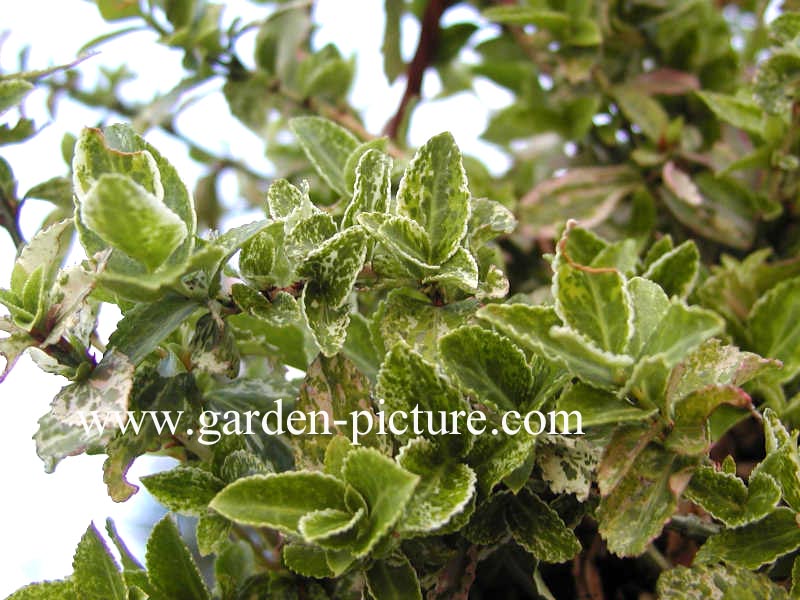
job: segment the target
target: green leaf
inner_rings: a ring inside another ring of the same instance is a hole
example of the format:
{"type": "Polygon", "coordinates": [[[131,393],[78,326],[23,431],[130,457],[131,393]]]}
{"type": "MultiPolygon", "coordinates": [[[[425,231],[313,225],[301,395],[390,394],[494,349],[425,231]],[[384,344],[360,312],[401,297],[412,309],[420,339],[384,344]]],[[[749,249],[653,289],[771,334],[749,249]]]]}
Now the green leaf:
{"type": "Polygon", "coordinates": [[[330,121],[319,117],[296,117],[290,121],[290,125],[307,157],[318,172],[334,191],[343,196],[348,196],[349,192],[344,177],[344,173],[347,159],[359,144],[357,139],[345,129],[330,121]]]}
{"type": "Polygon", "coordinates": [[[423,438],[415,438],[401,448],[396,461],[407,471],[419,475],[420,479],[399,526],[400,532],[407,535],[426,534],[447,525],[455,516],[463,512],[475,493],[476,474],[466,465],[461,463],[443,460],[434,444],[423,438]]]}
{"type": "Polygon", "coordinates": [[[257,475],[240,479],[226,486],[211,502],[209,506],[227,518],[240,523],[261,527],[271,527],[287,533],[298,534],[298,522],[307,513],[331,508],[344,511],[348,509],[344,505],[345,489],[344,484],[332,477],[321,473],[297,471],[277,474],[257,475]]]}
{"type": "Polygon", "coordinates": [[[83,536],[77,547],[73,560],[73,583],[84,599],[91,600],[127,600],[127,591],[118,567],[101,536],[92,523],[83,536]]]}
{"type": "Polygon", "coordinates": [[[360,158],[355,169],[355,178],[353,198],[347,206],[343,216],[341,225],[342,229],[352,226],[356,223],[356,216],[361,213],[379,212],[377,213],[387,212],[391,198],[391,177],[392,163],[391,159],[378,149],[368,149],[360,158]]]}
{"type": "Polygon", "coordinates": [[[98,8],[103,18],[107,21],[115,21],[138,16],[141,14],[138,0],[97,0],[98,8]]]}
{"type": "Polygon", "coordinates": [[[595,388],[584,383],[580,382],[565,390],[561,395],[558,401],[558,409],[567,412],[578,411],[581,415],[583,427],[587,427],[633,421],[642,421],[650,418],[657,413],[657,409],[643,409],[607,391],[595,388]]]}
{"type": "MultiPolygon", "coordinates": [[[[520,229],[524,234],[540,239],[552,239],[558,237],[557,233],[562,225],[569,219],[576,219],[585,227],[594,227],[611,216],[621,200],[641,186],[640,176],[637,171],[626,165],[603,166],[572,168],[563,174],[540,182],[521,199],[518,206],[520,229]]],[[[581,258],[569,252],[574,261],[582,262],[581,258]]],[[[576,235],[577,228],[571,232],[571,238],[576,235]]]]}
{"type": "Polygon", "coordinates": [[[523,347],[544,356],[552,357],[563,362],[574,374],[595,386],[614,388],[627,379],[627,372],[633,361],[632,357],[605,352],[583,336],[571,329],[560,326],[560,320],[552,307],[524,305],[520,304],[502,305],[487,305],[479,311],[478,316],[491,324],[523,347]]]}
{"type": "Polygon", "coordinates": [[[557,35],[567,30],[570,25],[570,18],[566,13],[519,6],[497,6],[482,11],[483,17],[494,22],[513,25],[532,25],[549,30],[557,35]]]}
{"type": "Polygon", "coordinates": [[[555,310],[564,323],[596,342],[603,350],[617,354],[623,354],[632,333],[630,300],[627,294],[624,277],[616,270],[598,270],[591,268],[584,269],[579,265],[569,264],[569,258],[561,256],[553,282],[553,295],[556,299],[555,310]]]}
{"type": "Polygon", "coordinates": [[[109,349],[115,349],[129,358],[132,363],[137,364],[154,350],[198,308],[196,301],[177,296],[167,296],[160,301],[152,304],[139,304],[129,311],[118,324],[116,329],[109,339],[109,349]]]}
{"type": "Polygon", "coordinates": [[[469,190],[460,152],[451,134],[446,132],[433,137],[417,151],[405,171],[397,192],[397,211],[399,215],[406,216],[418,223],[426,233],[430,242],[430,252],[425,262],[434,265],[440,265],[447,261],[456,251],[467,230],[469,215],[469,190]]]}
{"type": "Polygon", "coordinates": [[[696,93],[719,119],[747,132],[763,136],[765,127],[765,115],[763,110],[754,102],[723,94],[707,91],[697,91],[696,93]]]}
{"type": "Polygon", "coordinates": [[[779,507],[762,519],[739,528],[725,530],[710,537],[700,549],[695,559],[699,565],[719,561],[751,569],[756,569],[764,564],[772,562],[781,556],[800,547],[800,529],[795,511],[785,507],[779,507]]]}
{"type": "Polygon", "coordinates": [[[555,511],[536,495],[524,490],[511,501],[507,513],[508,522],[514,540],[539,560],[549,563],[560,563],[571,559],[580,552],[581,546],[573,531],[567,527],[555,511]]]}
{"type": "Polygon", "coordinates": [[[306,577],[311,577],[319,579],[333,577],[334,573],[330,568],[326,559],[326,554],[325,550],[316,546],[297,543],[292,542],[283,547],[282,556],[285,565],[292,571],[306,577]]]}
{"type": "Polygon", "coordinates": [[[690,568],[680,566],[663,571],[658,580],[657,587],[658,597],[664,600],[705,600],[709,598],[731,598],[771,600],[784,600],[788,598],[785,590],[772,582],[765,574],[757,573],[732,565],[716,565],[712,566],[696,565],[690,568]]]}
{"type": "Polygon", "coordinates": [[[406,557],[394,557],[375,562],[366,573],[366,582],[371,597],[375,600],[422,600],[422,594],[416,572],[406,557]]]}
{"type": "MultiPolygon", "coordinates": [[[[415,409],[438,418],[441,410],[449,414],[453,411],[468,411],[469,406],[455,386],[437,372],[434,366],[403,342],[398,342],[387,355],[381,367],[376,388],[376,395],[385,402],[384,409],[389,412],[403,411],[408,415],[415,409]]],[[[466,430],[466,418],[463,416],[458,419],[458,434],[434,435],[433,431],[441,428],[441,424],[430,423],[427,427],[421,422],[416,432],[410,430],[399,438],[406,440],[417,435],[422,435],[428,438],[452,457],[461,457],[467,453],[472,443],[472,437],[466,430]]]]}
{"type": "Polygon", "coordinates": [[[618,86],[613,89],[613,95],[621,111],[631,122],[639,127],[646,137],[658,145],[665,133],[669,120],[669,116],[659,102],[651,97],[632,87],[618,86]]]}
{"type": "Polygon", "coordinates": [[[228,519],[215,514],[209,514],[207,513],[200,516],[197,521],[196,536],[198,550],[201,556],[207,556],[213,553],[219,554],[229,542],[229,537],[232,525],[228,519]]]}
{"type": "Polygon", "coordinates": [[[781,360],[784,366],[779,378],[780,381],[789,381],[800,371],[800,276],[781,282],[760,298],[753,307],[747,323],[752,339],[752,350],[763,356],[781,360]]]}
{"type": "Polygon", "coordinates": [[[210,595],[203,581],[199,571],[186,545],[181,538],[177,528],[168,515],[155,525],[147,542],[146,553],[147,568],[152,585],[168,598],[176,600],[208,600],[210,595]]]}
{"type": "Polygon", "coordinates": [[[694,473],[684,495],[729,527],[738,527],[765,517],[779,502],[781,495],[780,488],[772,477],[763,473],[750,479],[749,490],[736,475],[716,470],[712,467],[702,466],[694,473]]]}
{"type": "MultiPolygon", "coordinates": [[[[649,443],[632,460],[626,456],[622,459],[628,466],[611,488],[600,479],[601,500],[597,512],[600,533],[607,542],[610,551],[620,556],[634,556],[642,553],[650,541],[660,534],[664,524],[674,514],[678,498],[688,482],[688,468],[692,464],[653,443],[649,443]]],[[[613,438],[609,447],[615,444],[613,438]]]]}
{"type": "Polygon", "coordinates": [[[693,350],[705,341],[723,330],[723,322],[715,313],[695,306],[688,307],[677,299],[673,299],[657,329],[648,339],[642,349],[641,354],[645,356],[661,355],[669,366],[673,366],[681,361],[693,350]]]}
{"type": "Polygon", "coordinates": [[[405,66],[401,51],[401,19],[404,8],[404,4],[402,0],[384,0],[385,24],[383,42],[381,48],[381,53],[383,57],[383,69],[387,79],[390,84],[394,82],[398,76],[404,72],[405,66]]]}
{"type": "Polygon", "coordinates": [[[87,193],[81,205],[81,216],[86,225],[109,244],[145,264],[151,272],[165,262],[187,236],[187,229],[180,217],[167,208],[159,199],[129,177],[117,174],[102,174],[87,193]],[[120,215],[126,216],[120,220],[120,215]]]}
{"type": "Polygon", "coordinates": [[[419,476],[405,470],[390,458],[373,449],[360,447],[350,452],[345,459],[342,472],[345,482],[358,492],[366,503],[368,514],[368,520],[358,539],[350,548],[355,557],[365,556],[396,523],[403,513],[419,481],[419,476]]]}
{"type": "Polygon", "coordinates": [[[69,580],[56,580],[30,584],[18,590],[9,596],[6,600],[78,600],[78,596],[75,590],[73,582],[69,580]]]}
{"type": "Polygon", "coordinates": [[[796,511],[800,511],[800,455],[798,455],[797,440],[798,432],[793,432],[790,436],[775,413],[770,409],[765,409],[763,417],[764,430],[766,441],[766,451],[767,455],[754,469],[751,478],[763,473],[772,476],[781,488],[782,495],[787,504],[796,511]]]}
{"type": "Polygon", "coordinates": [[[197,516],[203,515],[207,510],[209,503],[224,486],[224,482],[208,472],[198,468],[189,466],[180,466],[170,470],[142,477],[141,480],[145,487],[156,499],[170,510],[178,513],[197,516]]]}
{"type": "Polygon", "coordinates": [[[25,97],[35,87],[31,83],[23,79],[5,79],[0,82],[0,115],[2,115],[10,109],[20,104],[25,97]]]}
{"type": "MultiPolygon", "coordinates": [[[[477,436],[468,456],[469,464],[476,474],[480,490],[485,494],[489,494],[494,487],[530,462],[539,437],[527,435],[523,430],[517,435],[507,435],[502,431],[501,424],[497,418],[498,423],[488,422],[484,435],[477,436]],[[495,424],[499,435],[490,434],[495,424]]],[[[516,427],[522,425],[511,418],[508,423],[516,427]]]]}
{"type": "Polygon", "coordinates": [[[642,276],[659,284],[668,296],[677,296],[685,299],[693,288],[699,271],[699,252],[693,240],[688,240],[679,246],[663,254],[657,259],[652,262],[642,276]]]}
{"type": "Polygon", "coordinates": [[[494,332],[475,326],[465,326],[452,331],[439,339],[441,359],[448,371],[455,375],[464,386],[473,392],[483,402],[489,402],[504,410],[522,408],[531,397],[533,389],[533,375],[523,352],[508,339],[494,332]]]}

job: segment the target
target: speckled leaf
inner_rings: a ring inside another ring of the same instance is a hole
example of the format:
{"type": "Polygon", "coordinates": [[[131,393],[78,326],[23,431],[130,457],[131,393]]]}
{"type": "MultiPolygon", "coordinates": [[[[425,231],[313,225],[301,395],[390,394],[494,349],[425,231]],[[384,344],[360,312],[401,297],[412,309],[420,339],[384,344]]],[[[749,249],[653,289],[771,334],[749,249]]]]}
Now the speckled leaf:
{"type": "Polygon", "coordinates": [[[147,568],[152,585],[158,589],[165,597],[177,600],[208,600],[210,595],[195,563],[177,528],[168,514],[155,525],[147,542],[146,549],[146,558],[147,568]]]}
{"type": "Polygon", "coordinates": [[[729,527],[738,527],[765,517],[779,502],[781,495],[780,488],[772,477],[763,473],[750,479],[749,488],[736,475],[717,470],[711,467],[702,466],[694,473],[684,495],[729,527]]]}
{"type": "Polygon", "coordinates": [[[366,581],[370,596],[374,600],[422,600],[422,594],[416,572],[406,557],[393,557],[392,558],[376,561],[366,573],[366,581]]]}
{"type": "Polygon", "coordinates": [[[301,262],[318,249],[324,243],[336,234],[337,228],[333,219],[328,213],[316,212],[292,225],[285,237],[285,246],[276,248],[276,252],[286,252],[291,261],[301,262]]]}
{"type": "Polygon", "coordinates": [[[17,331],[6,337],[0,338],[0,354],[5,360],[5,364],[0,374],[0,382],[1,384],[13,368],[17,361],[28,348],[36,345],[36,340],[30,336],[27,332],[17,331]]]}
{"type": "Polygon", "coordinates": [[[550,563],[560,563],[571,559],[581,550],[581,546],[573,531],[568,528],[556,512],[536,495],[524,490],[511,501],[506,514],[513,539],[540,561],[550,563]]]}
{"type": "Polygon", "coordinates": [[[406,169],[397,193],[398,214],[408,217],[417,222],[427,234],[430,241],[430,251],[426,261],[430,264],[441,265],[454,254],[466,232],[469,215],[469,191],[460,152],[451,134],[446,132],[432,138],[418,150],[406,169]]]}
{"type": "Polygon", "coordinates": [[[468,236],[470,248],[475,251],[489,241],[501,235],[512,233],[516,226],[516,219],[510,210],[498,202],[484,198],[471,199],[470,204],[471,208],[468,226],[468,236]]]}
{"type": "Polygon", "coordinates": [[[418,535],[427,533],[444,526],[465,509],[475,492],[476,474],[464,463],[443,460],[435,445],[424,438],[415,438],[403,447],[397,457],[397,462],[407,471],[419,475],[420,479],[399,526],[399,532],[408,535],[418,535]]]}
{"type": "Polygon", "coordinates": [[[45,472],[52,473],[60,461],[66,457],[80,454],[91,448],[103,448],[110,438],[113,432],[109,430],[99,434],[95,429],[87,434],[82,426],[72,426],[63,424],[48,412],[38,420],[38,429],[33,437],[35,441],[37,454],[44,463],[45,472]]]}
{"type": "Polygon", "coordinates": [[[717,565],[711,566],[697,565],[690,568],[679,566],[663,571],[659,578],[657,585],[658,597],[664,600],[724,600],[734,598],[744,600],[787,600],[788,596],[785,590],[774,583],[765,575],[732,565],[717,565]]]}
{"type": "Polygon", "coordinates": [[[441,284],[455,287],[467,293],[473,293],[478,290],[479,278],[478,266],[475,259],[469,251],[462,247],[459,247],[454,255],[443,264],[439,270],[423,279],[422,283],[431,283],[435,282],[441,284]]]}
{"type": "Polygon", "coordinates": [[[304,289],[301,298],[302,313],[315,344],[324,355],[329,357],[337,354],[345,343],[350,316],[350,307],[346,304],[340,308],[334,308],[325,302],[324,298],[316,295],[314,290],[307,285],[304,289]]]}
{"type": "Polygon", "coordinates": [[[375,343],[383,355],[399,341],[404,341],[429,359],[435,358],[439,338],[452,329],[461,325],[478,307],[478,302],[471,300],[439,306],[434,305],[428,297],[418,291],[400,288],[392,290],[381,304],[371,320],[370,329],[375,343]]]}
{"type": "Polygon", "coordinates": [[[756,569],[764,564],[772,562],[781,556],[800,547],[800,528],[795,511],[785,507],[779,507],[762,519],[739,528],[725,530],[710,537],[700,549],[695,559],[698,564],[704,564],[720,561],[750,569],[756,569]]]}
{"type": "Polygon", "coordinates": [[[734,346],[723,344],[720,340],[713,338],[706,341],[691,353],[674,371],[670,381],[669,394],[672,399],[682,398],[709,385],[726,385],[741,386],[755,377],[778,368],[777,361],[763,358],[754,353],[742,351],[734,346]]]}
{"type": "Polygon", "coordinates": [[[482,402],[489,402],[504,410],[520,409],[530,399],[533,388],[533,375],[523,352],[508,339],[492,331],[475,326],[465,326],[452,331],[441,338],[439,342],[441,358],[448,371],[454,374],[465,387],[474,392],[482,402]]]}
{"type": "Polygon", "coordinates": [[[391,195],[391,177],[392,161],[388,156],[376,149],[369,149],[361,156],[355,169],[355,179],[353,197],[344,212],[341,225],[342,229],[355,225],[357,214],[375,212],[382,213],[387,211],[391,195]]]}
{"type": "Polygon", "coordinates": [[[307,198],[307,190],[302,190],[293,185],[285,179],[276,179],[271,184],[267,192],[267,211],[270,217],[276,220],[288,217],[294,210],[301,206],[307,198]]]}
{"type": "MultiPolygon", "coordinates": [[[[398,342],[386,356],[378,376],[376,395],[385,402],[384,409],[388,411],[402,411],[409,412],[416,407],[423,411],[432,411],[433,415],[438,415],[440,411],[468,411],[468,404],[453,384],[436,371],[435,365],[428,362],[404,342],[398,342]]],[[[405,440],[417,435],[425,436],[438,445],[450,456],[455,457],[465,456],[472,444],[472,436],[466,431],[465,416],[459,419],[459,434],[435,435],[431,433],[432,427],[426,427],[422,423],[419,431],[413,432],[409,431],[401,438],[405,440]]]]}
{"type": "Polygon", "coordinates": [[[257,475],[240,479],[230,484],[217,494],[209,506],[229,519],[240,523],[261,527],[271,527],[287,533],[298,534],[298,523],[301,517],[311,512],[330,508],[341,510],[348,510],[344,503],[345,485],[338,480],[322,473],[297,471],[277,474],[257,475]]]}
{"type": "Polygon", "coordinates": [[[134,365],[125,355],[113,350],[109,350],[87,380],[70,384],[61,389],[54,399],[51,406],[51,414],[63,424],[73,426],[82,426],[82,416],[90,420],[92,411],[97,411],[98,417],[110,416],[105,422],[116,426],[116,422],[111,415],[119,410],[124,414],[128,407],[128,398],[132,390],[134,365]]]}
{"type": "Polygon", "coordinates": [[[552,435],[542,436],[537,448],[536,457],[536,464],[540,470],[542,479],[555,494],[575,494],[579,500],[586,500],[589,495],[595,472],[603,451],[602,445],[593,443],[582,436],[552,435]]]}
{"type": "Polygon", "coordinates": [[[344,305],[351,292],[356,279],[364,263],[366,251],[366,233],[360,226],[349,228],[325,241],[309,254],[298,270],[299,275],[307,279],[306,289],[313,299],[323,302],[332,308],[337,309],[344,305]]]}
{"type": "Polygon", "coordinates": [[[224,486],[224,482],[209,472],[195,467],[187,466],[180,466],[173,469],[142,477],[141,480],[147,490],[162,504],[172,511],[183,514],[198,516],[203,515],[207,510],[209,503],[224,486]]]}
{"type": "Polygon", "coordinates": [[[345,459],[342,473],[345,482],[357,491],[366,503],[369,517],[367,525],[351,548],[353,555],[357,557],[365,556],[395,524],[403,513],[419,481],[418,476],[404,469],[388,457],[373,449],[360,447],[349,453],[345,459]]]}
{"type": "Polygon", "coordinates": [[[345,167],[348,157],[359,145],[358,140],[347,130],[329,120],[315,117],[298,117],[291,120],[290,125],[307,157],[318,172],[334,191],[343,196],[349,195],[344,176],[345,167]]]}
{"type": "Polygon", "coordinates": [[[674,410],[674,426],[665,440],[665,445],[678,453],[688,455],[706,453],[711,442],[708,427],[708,420],[713,411],[722,404],[729,404],[733,406],[744,408],[752,407],[751,398],[740,388],[730,385],[724,386],[710,386],[693,393],[676,404],[674,410]]]}
{"type": "MultiPolygon", "coordinates": [[[[340,354],[330,358],[318,356],[306,371],[306,376],[300,388],[299,396],[295,408],[308,414],[312,413],[327,414],[329,430],[333,436],[340,434],[352,442],[354,426],[352,413],[364,411],[372,416],[371,387],[369,381],[348,358],[340,354]]],[[[318,416],[317,421],[317,433],[293,437],[296,448],[296,464],[310,468],[319,467],[324,460],[326,448],[332,436],[321,435],[324,423],[324,417],[318,416]]],[[[359,444],[382,448],[386,442],[385,437],[371,432],[358,437],[359,444]]]]}
{"type": "Polygon", "coordinates": [[[166,260],[186,238],[188,229],[180,217],[173,212],[157,197],[126,175],[105,173],[101,175],[87,192],[81,204],[81,217],[86,226],[111,246],[120,250],[129,256],[143,263],[151,272],[163,264],[166,260]]]}
{"type": "Polygon", "coordinates": [[[422,269],[429,272],[437,269],[438,265],[429,263],[430,247],[430,239],[422,227],[410,218],[404,216],[379,213],[362,213],[357,216],[357,220],[375,240],[379,242],[390,252],[405,262],[410,263],[412,269],[422,269]]]}
{"type": "Polygon", "coordinates": [[[781,282],[760,298],[753,307],[748,320],[747,326],[752,338],[752,350],[765,357],[778,359],[783,362],[784,367],[779,376],[779,381],[789,381],[800,371],[800,276],[781,282]]]}
{"type": "Polygon", "coordinates": [[[690,463],[652,443],[635,456],[627,470],[610,490],[601,488],[602,497],[597,513],[600,533],[606,541],[610,551],[620,556],[633,556],[641,554],[651,540],[660,534],[664,524],[674,514],[678,498],[688,481],[690,463]]]}
{"type": "Polygon", "coordinates": [[[668,296],[676,295],[681,298],[686,298],[693,288],[699,271],[699,252],[693,240],[688,240],[679,246],[663,254],[656,260],[652,262],[642,276],[659,284],[668,296]]]}

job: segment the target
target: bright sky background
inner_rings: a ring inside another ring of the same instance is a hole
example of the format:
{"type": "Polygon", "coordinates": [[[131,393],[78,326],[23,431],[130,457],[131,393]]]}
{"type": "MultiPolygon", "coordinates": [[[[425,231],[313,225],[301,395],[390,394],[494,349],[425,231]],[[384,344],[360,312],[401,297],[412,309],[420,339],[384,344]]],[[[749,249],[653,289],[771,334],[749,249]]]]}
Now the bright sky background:
{"type": "MultiPolygon", "coordinates": [[[[0,544],[0,598],[31,581],[59,578],[70,574],[73,549],[92,519],[101,529],[107,516],[114,518],[121,533],[137,555],[143,556],[143,540],[163,510],[143,489],[125,504],[115,504],[108,498],[102,476],[103,456],[66,458],[52,475],[45,474],[32,439],[38,420],[66,380],[42,372],[26,356],[0,388],[0,454],[3,458],[3,496],[0,505],[0,527],[6,543],[0,544]]],[[[350,96],[355,106],[364,110],[367,129],[378,133],[394,111],[405,85],[402,80],[389,87],[383,74],[380,49],[383,27],[382,0],[319,0],[314,19],[320,26],[313,39],[316,48],[333,41],[346,56],[357,55],[357,78],[350,96]]],[[[92,3],[78,0],[28,0],[14,3],[14,10],[4,10],[0,28],[11,32],[0,52],[2,72],[16,71],[16,56],[22,45],[31,44],[30,69],[71,62],[84,42],[117,26],[105,23],[92,3]]],[[[410,131],[411,143],[417,145],[444,129],[452,131],[463,152],[481,157],[495,171],[504,170],[506,157],[477,138],[485,127],[488,111],[509,103],[509,95],[487,82],[477,82],[478,96],[465,92],[447,100],[423,103],[415,112],[410,131]]],[[[33,93],[26,103],[26,111],[40,126],[46,125],[32,142],[0,148],[0,153],[14,168],[20,196],[36,183],[67,172],[60,155],[60,141],[65,132],[79,133],[80,127],[97,123],[98,114],[69,102],[61,102],[54,122],[48,123],[41,93],[33,93]]],[[[95,78],[99,65],[117,66],[124,63],[140,76],[123,87],[127,99],[148,99],[157,91],[166,91],[181,78],[180,54],[156,45],[154,33],[135,33],[100,47],[102,53],[80,66],[87,83],[95,78]]],[[[262,142],[230,116],[221,94],[212,94],[180,115],[176,125],[205,147],[243,159],[257,169],[268,173],[262,142]]],[[[152,130],[146,136],[176,167],[190,187],[203,170],[187,157],[184,147],[165,134],[152,130]]],[[[8,286],[15,251],[6,233],[0,230],[0,288],[8,286]]],[[[241,0],[226,2],[225,21],[239,15],[248,20],[261,18],[267,8],[241,0]]],[[[23,212],[23,233],[30,239],[50,205],[31,201],[23,212]]],[[[141,475],[170,466],[170,459],[139,459],[128,475],[134,484],[141,475]]],[[[403,23],[403,53],[409,60],[417,43],[418,25],[412,18],[403,23]]],[[[444,24],[477,18],[473,10],[458,8],[445,13],[444,24]]],[[[427,75],[423,90],[425,97],[434,97],[440,87],[436,76],[427,75]]],[[[106,336],[114,328],[115,314],[107,310],[100,326],[106,336]]],[[[245,41],[239,54],[249,61],[251,52],[245,41]]],[[[239,213],[237,221],[257,219],[239,213]]],[[[223,190],[235,190],[235,183],[230,180],[223,190]]]]}

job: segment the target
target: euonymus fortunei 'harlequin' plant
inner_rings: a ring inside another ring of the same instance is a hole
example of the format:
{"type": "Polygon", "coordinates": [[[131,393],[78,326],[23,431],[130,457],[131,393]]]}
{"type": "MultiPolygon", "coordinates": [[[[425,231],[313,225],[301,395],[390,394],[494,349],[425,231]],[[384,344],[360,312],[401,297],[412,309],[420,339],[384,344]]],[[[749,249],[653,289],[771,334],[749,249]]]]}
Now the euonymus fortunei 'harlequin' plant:
{"type": "MultiPolygon", "coordinates": [[[[124,501],[138,490],[125,476],[135,458],[152,452],[174,456],[180,465],[141,481],[171,513],[190,518],[197,535],[191,552],[170,515],[153,527],[142,564],[126,547],[110,521],[104,534],[91,524],[76,549],[71,577],[24,587],[10,598],[127,599],[603,597],[652,592],[664,598],[784,598],[800,596],[800,413],[800,230],[798,194],[800,20],[790,1],[768,26],[764,2],[472,2],[482,19],[445,26],[439,22],[448,3],[385,1],[384,70],[389,81],[406,72],[407,91],[383,138],[371,137],[346,99],[355,66],[334,46],[310,45],[310,3],[277,3],[260,23],[223,25],[222,6],[204,2],[98,2],[102,17],[155,30],[161,44],[182,52],[187,78],[148,105],[129,104],[117,89],[125,74],[111,72],[91,90],[67,67],[0,75],[0,109],[6,117],[36,85],[114,113],[125,123],[86,128],[62,144],[70,173],[42,182],[19,199],[11,166],[0,158],[0,222],[19,248],[9,284],[0,291],[3,379],[26,350],[42,369],[68,378],[39,424],[36,449],[50,472],[65,456],[105,453],[103,478],[114,501],[124,501]],[[407,148],[405,129],[426,68],[437,71],[446,97],[487,78],[512,93],[512,103],[493,114],[482,137],[504,149],[512,166],[500,177],[460,151],[451,133],[437,133],[417,149],[407,148]],[[179,131],[172,120],[180,99],[217,77],[233,115],[264,139],[277,176],[264,178],[239,157],[214,156],[179,131]],[[216,180],[231,169],[240,177],[242,195],[264,211],[261,220],[219,231],[222,211],[216,180]],[[142,131],[156,126],[181,139],[208,172],[192,190],[142,131]],[[25,243],[19,229],[20,204],[28,197],[49,200],[55,207],[38,233],[25,243]],[[416,56],[406,67],[400,52],[400,22],[407,12],[423,27],[416,56]],[[106,344],[95,333],[101,304],[116,304],[123,315],[106,344]],[[394,427],[391,415],[446,414],[447,426],[394,427]],[[237,41],[256,28],[254,67],[239,59],[237,41]],[[561,426],[530,428],[532,414],[563,416],[561,426]],[[81,264],[63,265],[74,238],[86,253],[81,264]],[[192,551],[214,559],[208,573],[199,570],[192,551]],[[181,415],[170,430],[149,416],[181,415]],[[296,431],[298,413],[311,430],[296,431]]],[[[36,132],[33,120],[0,127],[0,144],[22,142],[36,132]]]]}

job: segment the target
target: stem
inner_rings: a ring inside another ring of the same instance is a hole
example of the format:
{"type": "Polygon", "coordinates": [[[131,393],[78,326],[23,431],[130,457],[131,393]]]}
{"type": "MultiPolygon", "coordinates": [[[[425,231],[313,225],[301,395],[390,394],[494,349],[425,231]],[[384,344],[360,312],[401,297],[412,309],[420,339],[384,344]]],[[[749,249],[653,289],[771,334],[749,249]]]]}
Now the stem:
{"type": "Polygon", "coordinates": [[[720,527],[714,523],[702,521],[694,515],[674,515],[666,525],[666,527],[688,537],[699,541],[703,541],[720,531],[720,527]]]}
{"type": "Polygon", "coordinates": [[[415,54],[407,69],[407,84],[399,105],[394,115],[386,125],[385,132],[391,139],[396,141],[406,114],[409,105],[414,98],[420,96],[424,73],[435,57],[438,44],[440,31],[439,22],[444,11],[450,3],[446,0],[429,0],[422,19],[420,36],[415,54]]]}
{"type": "Polygon", "coordinates": [[[282,570],[281,563],[277,553],[270,552],[268,553],[275,556],[268,557],[265,549],[253,540],[248,530],[238,524],[233,524],[232,529],[234,536],[248,544],[252,550],[255,557],[264,568],[270,571],[278,571],[282,570]]]}

